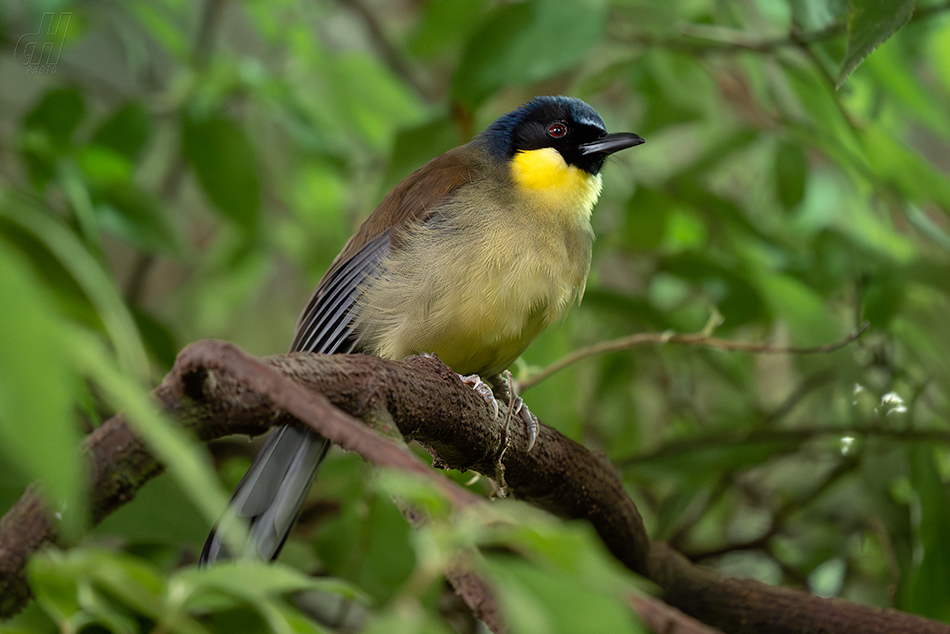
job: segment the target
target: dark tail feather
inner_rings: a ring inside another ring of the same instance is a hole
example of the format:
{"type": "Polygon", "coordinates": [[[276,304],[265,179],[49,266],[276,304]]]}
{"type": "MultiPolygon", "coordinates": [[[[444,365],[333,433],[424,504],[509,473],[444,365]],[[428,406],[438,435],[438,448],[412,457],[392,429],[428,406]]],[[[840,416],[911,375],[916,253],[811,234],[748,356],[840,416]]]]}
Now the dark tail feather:
{"type": "Polygon", "coordinates": [[[231,557],[224,537],[233,521],[249,521],[248,539],[241,556],[269,560],[277,557],[293,525],[299,510],[310,488],[319,465],[329,447],[329,441],[312,431],[295,427],[279,427],[272,432],[234,493],[225,514],[211,532],[203,548],[199,561],[199,565],[209,565],[218,559],[231,557]]]}

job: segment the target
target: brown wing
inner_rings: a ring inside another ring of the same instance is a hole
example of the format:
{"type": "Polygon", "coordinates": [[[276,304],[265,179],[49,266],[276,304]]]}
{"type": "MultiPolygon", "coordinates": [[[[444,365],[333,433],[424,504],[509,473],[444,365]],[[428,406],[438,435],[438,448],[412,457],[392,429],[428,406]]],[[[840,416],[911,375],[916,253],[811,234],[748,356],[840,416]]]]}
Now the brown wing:
{"type": "Polygon", "coordinates": [[[473,181],[482,171],[481,162],[476,159],[480,149],[472,142],[436,157],[405,179],[389,193],[348,242],[325,274],[298,320],[291,350],[330,353],[358,351],[352,331],[350,310],[358,295],[358,286],[368,274],[373,276],[392,247],[398,249],[405,227],[425,222],[444,200],[459,188],[473,181]]]}

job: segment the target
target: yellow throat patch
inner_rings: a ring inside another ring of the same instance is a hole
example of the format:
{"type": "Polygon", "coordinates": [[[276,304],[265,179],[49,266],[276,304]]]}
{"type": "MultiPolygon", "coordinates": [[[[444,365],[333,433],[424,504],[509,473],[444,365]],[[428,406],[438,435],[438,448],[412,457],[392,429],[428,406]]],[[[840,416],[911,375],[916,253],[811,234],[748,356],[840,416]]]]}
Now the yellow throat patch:
{"type": "Polygon", "coordinates": [[[543,148],[535,150],[517,151],[512,159],[512,174],[515,182],[528,196],[536,199],[547,208],[562,209],[588,217],[599,196],[601,189],[601,175],[593,175],[581,169],[566,163],[560,153],[555,148],[543,148]]]}

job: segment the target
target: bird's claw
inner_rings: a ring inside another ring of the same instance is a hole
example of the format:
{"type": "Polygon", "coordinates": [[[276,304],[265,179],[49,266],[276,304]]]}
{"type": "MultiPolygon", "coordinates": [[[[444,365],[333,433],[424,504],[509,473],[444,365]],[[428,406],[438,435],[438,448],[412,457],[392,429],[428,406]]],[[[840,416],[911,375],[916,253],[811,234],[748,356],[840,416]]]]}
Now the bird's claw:
{"type": "MultiPolygon", "coordinates": [[[[502,400],[507,402],[509,416],[518,415],[526,425],[528,438],[527,451],[531,451],[537,439],[539,430],[539,420],[531,412],[521,397],[515,394],[511,373],[506,370],[504,374],[507,380],[507,394],[502,392],[502,400]]],[[[459,375],[460,381],[469,386],[477,393],[492,407],[494,417],[496,421],[499,415],[499,399],[495,397],[492,388],[476,374],[469,375],[459,375]]]]}
{"type": "Polygon", "coordinates": [[[516,393],[512,376],[509,370],[505,370],[504,374],[507,384],[507,398],[509,410],[512,414],[519,415],[526,426],[528,441],[526,452],[530,452],[535,444],[538,435],[540,423],[536,416],[533,415],[521,397],[516,393]]]}
{"type": "Polygon", "coordinates": [[[536,442],[539,430],[539,421],[537,417],[531,413],[528,407],[520,396],[514,396],[511,401],[511,407],[516,415],[519,415],[526,426],[528,435],[528,442],[526,452],[530,452],[536,442]]]}
{"type": "Polygon", "coordinates": [[[469,386],[487,402],[493,409],[493,416],[496,421],[499,414],[499,407],[498,402],[494,395],[490,386],[482,380],[478,374],[464,375],[466,376],[459,375],[460,380],[465,384],[469,386]]]}

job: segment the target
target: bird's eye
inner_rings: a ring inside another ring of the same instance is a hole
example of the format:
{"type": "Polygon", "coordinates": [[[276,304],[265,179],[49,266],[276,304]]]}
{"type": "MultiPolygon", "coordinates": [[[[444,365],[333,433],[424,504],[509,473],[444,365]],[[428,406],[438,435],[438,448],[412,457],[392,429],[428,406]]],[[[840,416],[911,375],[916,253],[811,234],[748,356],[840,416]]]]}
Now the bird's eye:
{"type": "Polygon", "coordinates": [[[547,129],[548,135],[553,138],[560,138],[566,135],[568,131],[567,127],[564,123],[558,122],[554,122],[549,125],[547,129]]]}

